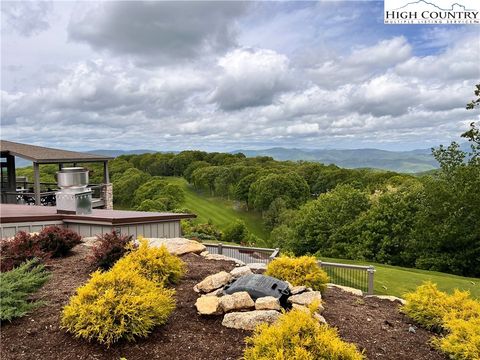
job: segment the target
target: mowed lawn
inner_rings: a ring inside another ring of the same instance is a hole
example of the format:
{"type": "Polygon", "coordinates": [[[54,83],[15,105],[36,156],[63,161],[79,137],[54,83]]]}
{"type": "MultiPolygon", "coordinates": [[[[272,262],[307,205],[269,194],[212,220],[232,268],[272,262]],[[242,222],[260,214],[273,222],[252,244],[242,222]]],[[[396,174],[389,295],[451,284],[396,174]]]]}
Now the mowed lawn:
{"type": "Polygon", "coordinates": [[[197,192],[184,178],[174,177],[164,177],[170,182],[181,185],[184,189],[186,194],[185,201],[182,207],[188,208],[197,215],[197,219],[200,223],[204,223],[210,220],[222,230],[239,218],[244,221],[249,231],[251,232],[262,240],[268,238],[268,232],[263,228],[261,215],[254,212],[249,212],[237,208],[234,201],[230,201],[220,198],[208,196],[202,193],[197,192]]]}
{"type": "Polygon", "coordinates": [[[462,290],[468,290],[473,297],[480,299],[480,279],[464,277],[438,272],[407,268],[373,263],[366,261],[357,261],[341,259],[321,258],[323,261],[365,265],[374,265],[376,270],[374,280],[374,288],[376,294],[382,294],[393,295],[403,297],[405,293],[413,291],[419,285],[426,281],[431,281],[437,284],[440,290],[452,293],[455,288],[462,290]]]}

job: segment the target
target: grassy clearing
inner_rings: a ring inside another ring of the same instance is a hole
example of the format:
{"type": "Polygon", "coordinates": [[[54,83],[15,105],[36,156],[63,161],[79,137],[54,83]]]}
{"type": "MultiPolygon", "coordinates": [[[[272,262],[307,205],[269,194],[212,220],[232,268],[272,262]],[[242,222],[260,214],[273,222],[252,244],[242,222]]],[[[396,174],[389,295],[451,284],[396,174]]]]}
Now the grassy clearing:
{"type": "Polygon", "coordinates": [[[210,197],[205,194],[197,192],[193,187],[189,185],[185,179],[177,177],[165,177],[170,182],[175,183],[183,187],[185,191],[185,203],[182,205],[195,213],[199,222],[204,223],[210,220],[222,230],[239,218],[244,221],[249,231],[262,239],[268,238],[268,233],[264,228],[262,224],[261,215],[254,212],[248,212],[235,206],[235,202],[216,197],[210,197]]]}
{"type": "Polygon", "coordinates": [[[366,265],[374,265],[376,270],[374,287],[376,294],[384,294],[393,295],[401,297],[406,293],[412,291],[424,281],[431,281],[437,284],[439,289],[448,293],[452,293],[455,288],[462,290],[468,290],[474,298],[480,298],[480,279],[464,277],[438,272],[393,266],[367,262],[341,259],[321,258],[321,260],[332,262],[366,265]]]}

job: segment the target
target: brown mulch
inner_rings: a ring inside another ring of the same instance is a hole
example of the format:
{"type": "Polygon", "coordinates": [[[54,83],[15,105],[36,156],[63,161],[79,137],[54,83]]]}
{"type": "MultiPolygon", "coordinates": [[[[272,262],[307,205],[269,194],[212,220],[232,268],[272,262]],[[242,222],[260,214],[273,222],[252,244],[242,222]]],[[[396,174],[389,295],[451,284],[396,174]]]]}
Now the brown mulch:
{"type": "MultiPolygon", "coordinates": [[[[1,330],[1,360],[20,359],[118,359],[123,357],[129,360],[144,359],[200,359],[241,359],[244,347],[244,339],[251,332],[225,328],[221,325],[222,317],[202,317],[197,314],[194,305],[198,295],[192,290],[193,286],[208,275],[224,270],[229,271],[235,266],[234,262],[207,260],[197,255],[189,254],[182,257],[188,266],[188,272],[176,289],[177,306],[166,325],[157,328],[145,339],[140,339],[133,343],[121,342],[108,349],[98,344],[76,339],[59,328],[61,310],[77,287],[83,284],[88,280],[91,269],[86,261],[89,248],[81,244],[75,248],[71,256],[61,259],[52,260],[49,266],[53,276],[35,296],[49,302],[27,316],[2,325],[1,330]]],[[[364,350],[369,359],[402,359],[415,360],[430,359],[447,359],[432,348],[427,344],[433,333],[417,328],[415,334],[407,332],[410,324],[406,317],[398,312],[398,304],[389,301],[369,298],[362,299],[335,289],[329,289],[325,297],[325,309],[324,316],[331,325],[338,327],[342,338],[355,343],[364,350]]]]}
{"type": "Polygon", "coordinates": [[[326,320],[328,324],[337,328],[342,339],[357,344],[360,350],[363,350],[368,359],[385,359],[428,360],[447,359],[447,357],[430,346],[429,342],[434,334],[424,329],[418,327],[403,314],[399,311],[400,303],[372,297],[361,297],[352,295],[336,288],[330,288],[323,297],[325,310],[322,314],[326,320]],[[414,333],[408,331],[411,325],[414,329],[414,333]]]}

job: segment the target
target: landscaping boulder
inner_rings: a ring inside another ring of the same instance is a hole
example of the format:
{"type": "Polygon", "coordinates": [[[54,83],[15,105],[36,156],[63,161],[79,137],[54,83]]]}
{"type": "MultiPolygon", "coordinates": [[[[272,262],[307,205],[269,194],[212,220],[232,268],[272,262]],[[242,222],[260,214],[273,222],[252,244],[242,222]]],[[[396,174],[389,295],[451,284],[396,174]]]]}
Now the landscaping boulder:
{"type": "MultiPolygon", "coordinates": [[[[296,304],[292,304],[292,309],[296,309],[304,312],[309,313],[311,312],[309,308],[307,306],[296,304]]],[[[320,304],[319,303],[317,310],[316,308],[315,314],[320,314],[324,311],[324,307],[320,304]]]]}
{"type": "Polygon", "coordinates": [[[226,295],[219,298],[220,306],[224,312],[228,312],[234,310],[239,310],[250,309],[254,307],[255,303],[247,292],[237,292],[231,295],[226,295]]]}
{"type": "Polygon", "coordinates": [[[290,288],[291,295],[294,295],[299,294],[306,291],[308,289],[304,286],[295,286],[290,288]]]}
{"type": "Polygon", "coordinates": [[[206,250],[206,246],[196,241],[183,238],[147,238],[150,246],[159,247],[165,245],[167,249],[171,254],[178,255],[182,255],[188,253],[192,253],[199,254],[206,250]]]}
{"type": "Polygon", "coordinates": [[[245,266],[247,266],[253,271],[262,271],[266,270],[266,264],[262,263],[249,263],[245,266]]]}
{"type": "Polygon", "coordinates": [[[291,296],[288,298],[288,302],[294,304],[302,305],[307,307],[315,301],[316,301],[321,304],[322,297],[320,291],[308,291],[310,292],[306,292],[299,294],[291,296]]]}
{"type": "Polygon", "coordinates": [[[222,311],[220,305],[220,298],[219,298],[215,296],[201,296],[201,297],[197,299],[195,305],[199,314],[204,315],[217,315],[222,313],[222,311]]]}
{"type": "Polygon", "coordinates": [[[199,292],[208,293],[221,287],[222,287],[228,283],[233,279],[232,275],[224,271],[208,276],[202,281],[195,286],[194,289],[196,288],[199,292]]]}
{"type": "Polygon", "coordinates": [[[230,261],[235,262],[236,265],[243,266],[246,264],[242,261],[234,258],[219,254],[213,254],[209,253],[205,255],[200,254],[206,259],[209,260],[213,260],[230,261]]]}
{"type": "Polygon", "coordinates": [[[264,323],[272,324],[279,318],[280,314],[278,311],[272,310],[253,310],[255,311],[243,312],[234,312],[225,314],[222,325],[226,327],[231,328],[247,330],[254,330],[257,325],[264,323]]]}
{"type": "Polygon", "coordinates": [[[333,288],[337,288],[345,292],[358,296],[363,296],[363,294],[362,290],[357,289],[350,287],[339,285],[330,283],[326,285],[330,288],[335,287],[333,288]]]}
{"type": "Polygon", "coordinates": [[[230,273],[234,278],[238,278],[242,276],[252,274],[252,273],[251,269],[247,266],[240,266],[242,267],[238,267],[232,270],[230,273]]]}
{"type": "Polygon", "coordinates": [[[278,299],[272,296],[265,296],[267,297],[262,297],[258,298],[255,302],[255,309],[258,310],[273,310],[280,311],[281,307],[278,299]]]}

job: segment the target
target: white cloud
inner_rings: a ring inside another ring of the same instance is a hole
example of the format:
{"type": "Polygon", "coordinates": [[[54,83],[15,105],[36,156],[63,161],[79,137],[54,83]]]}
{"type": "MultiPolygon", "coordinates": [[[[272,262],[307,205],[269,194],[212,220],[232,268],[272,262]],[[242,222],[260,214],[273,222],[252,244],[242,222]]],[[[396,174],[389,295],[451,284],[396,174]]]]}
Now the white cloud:
{"type": "Polygon", "coordinates": [[[216,80],[216,87],[210,98],[212,102],[216,102],[223,110],[237,110],[246,107],[265,105],[270,104],[277,93],[288,89],[291,85],[291,77],[288,58],[284,55],[275,52],[270,50],[258,49],[236,49],[218,60],[218,64],[222,69],[221,73],[216,80]]]}
{"type": "Polygon", "coordinates": [[[28,37],[49,29],[49,17],[53,7],[52,1],[1,1],[1,12],[2,32],[15,32],[23,36],[28,37]]]}

